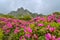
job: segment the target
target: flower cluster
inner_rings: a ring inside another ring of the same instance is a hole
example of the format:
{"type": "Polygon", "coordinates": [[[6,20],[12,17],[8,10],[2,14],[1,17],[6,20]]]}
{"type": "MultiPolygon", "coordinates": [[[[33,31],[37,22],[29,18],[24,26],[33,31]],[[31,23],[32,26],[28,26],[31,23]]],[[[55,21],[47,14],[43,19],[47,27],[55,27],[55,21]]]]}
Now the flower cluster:
{"type": "Polygon", "coordinates": [[[0,29],[2,29],[4,35],[2,40],[6,39],[4,40],[6,40],[10,39],[11,40],[60,40],[60,19],[55,17],[57,16],[55,15],[50,15],[46,17],[40,17],[32,18],[32,19],[28,21],[16,19],[8,18],[0,18],[0,29]],[[6,37],[7,37],[8,38],[6,38],[6,37]]]}

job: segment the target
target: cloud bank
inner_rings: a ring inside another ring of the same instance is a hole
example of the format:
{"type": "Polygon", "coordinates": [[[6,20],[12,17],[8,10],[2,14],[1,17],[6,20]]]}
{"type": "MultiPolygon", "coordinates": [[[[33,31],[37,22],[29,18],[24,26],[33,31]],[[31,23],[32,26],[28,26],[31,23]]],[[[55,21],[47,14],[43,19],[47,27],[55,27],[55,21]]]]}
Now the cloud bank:
{"type": "Polygon", "coordinates": [[[60,0],[0,0],[0,12],[3,13],[7,13],[11,11],[16,10],[21,7],[22,7],[29,10],[29,11],[34,12],[45,14],[49,14],[56,11],[60,11],[60,0]]]}

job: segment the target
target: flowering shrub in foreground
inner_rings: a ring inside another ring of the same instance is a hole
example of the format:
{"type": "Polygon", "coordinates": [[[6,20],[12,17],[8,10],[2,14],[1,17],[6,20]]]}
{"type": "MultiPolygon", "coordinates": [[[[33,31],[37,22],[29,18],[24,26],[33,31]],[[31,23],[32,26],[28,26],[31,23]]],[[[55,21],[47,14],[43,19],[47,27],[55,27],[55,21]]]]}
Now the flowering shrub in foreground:
{"type": "Polygon", "coordinates": [[[37,17],[32,19],[28,21],[15,19],[9,18],[0,18],[0,40],[60,40],[60,19],[55,17],[57,16],[55,15],[51,15],[47,17],[37,17]]]}

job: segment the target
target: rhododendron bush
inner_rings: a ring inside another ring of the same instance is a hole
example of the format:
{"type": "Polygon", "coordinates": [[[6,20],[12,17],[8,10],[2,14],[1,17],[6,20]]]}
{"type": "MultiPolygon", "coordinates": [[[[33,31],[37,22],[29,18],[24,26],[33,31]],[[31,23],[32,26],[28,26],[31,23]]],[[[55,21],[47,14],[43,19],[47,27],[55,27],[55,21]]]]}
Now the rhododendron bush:
{"type": "Polygon", "coordinates": [[[46,17],[39,17],[33,18],[30,20],[29,21],[16,19],[10,18],[0,18],[0,40],[60,40],[60,18],[56,18],[56,15],[50,15],[46,17]]]}

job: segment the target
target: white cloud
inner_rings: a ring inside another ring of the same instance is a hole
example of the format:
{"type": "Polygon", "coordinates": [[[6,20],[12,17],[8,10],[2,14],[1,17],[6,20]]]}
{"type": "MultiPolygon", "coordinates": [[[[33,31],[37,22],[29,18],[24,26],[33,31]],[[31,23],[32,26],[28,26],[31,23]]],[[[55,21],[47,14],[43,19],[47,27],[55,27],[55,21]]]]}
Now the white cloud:
{"type": "Polygon", "coordinates": [[[20,7],[24,7],[24,8],[29,10],[33,12],[43,13],[47,13],[45,14],[50,13],[54,11],[60,11],[60,0],[0,0],[0,12],[9,12],[13,10],[15,10],[20,7]]]}

